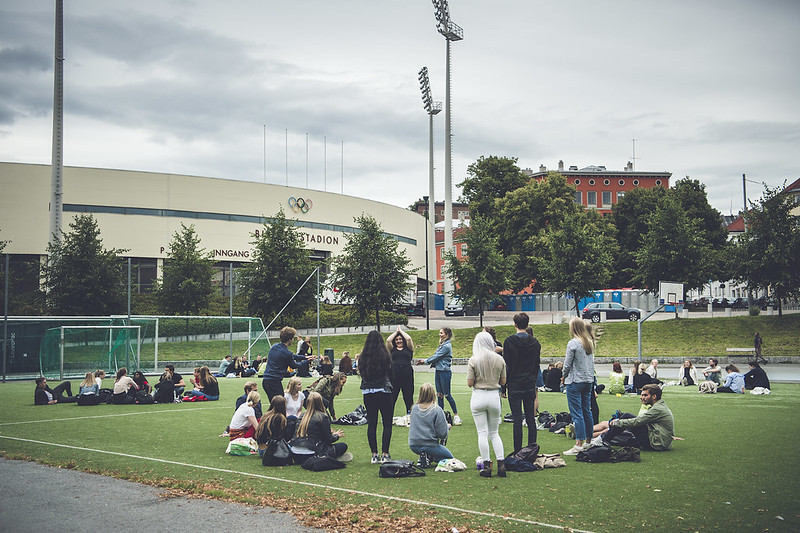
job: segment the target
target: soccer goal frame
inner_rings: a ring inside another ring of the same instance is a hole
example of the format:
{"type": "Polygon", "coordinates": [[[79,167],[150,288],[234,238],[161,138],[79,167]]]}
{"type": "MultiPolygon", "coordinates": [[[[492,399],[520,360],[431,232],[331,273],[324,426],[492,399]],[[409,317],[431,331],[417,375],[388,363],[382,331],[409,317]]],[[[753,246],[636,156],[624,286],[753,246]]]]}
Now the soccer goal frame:
{"type": "MultiPolygon", "coordinates": [[[[101,326],[85,325],[77,325],[73,326],[59,326],[60,340],[60,364],[59,379],[64,380],[64,361],[65,333],[65,329],[74,330],[95,330],[100,329],[109,331],[109,356],[113,342],[111,334],[112,330],[135,330],[137,339],[136,348],[136,365],[138,369],[141,352],[141,326],[123,326],[105,325],[101,326]]],[[[126,355],[130,346],[130,339],[127,340],[126,355]]],[[[40,359],[40,372],[43,376],[43,372],[40,359]]],[[[116,357],[114,368],[118,370],[119,367],[116,363],[116,357]]],[[[109,362],[109,369],[111,367],[109,362]]]]}

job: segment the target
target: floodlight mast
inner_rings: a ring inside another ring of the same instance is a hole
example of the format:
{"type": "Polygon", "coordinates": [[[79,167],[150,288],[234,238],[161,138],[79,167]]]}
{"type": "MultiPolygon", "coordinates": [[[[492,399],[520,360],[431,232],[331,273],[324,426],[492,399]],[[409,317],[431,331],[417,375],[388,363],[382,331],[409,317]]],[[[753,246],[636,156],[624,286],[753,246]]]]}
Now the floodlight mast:
{"type": "MultiPolygon", "coordinates": [[[[431,92],[427,67],[423,67],[419,73],[420,88],[422,95],[423,106],[429,117],[429,186],[428,209],[429,232],[433,250],[428,251],[428,258],[435,269],[435,212],[434,189],[434,154],[433,117],[442,110],[441,102],[437,102],[433,101],[431,92]],[[432,253],[434,259],[431,260],[432,253]]],[[[425,304],[426,310],[430,310],[429,289],[429,279],[426,279],[426,297],[425,304]]],[[[435,281],[438,274],[434,274],[435,281]]]]}
{"type": "MultiPolygon", "coordinates": [[[[434,6],[438,32],[446,38],[446,87],[445,110],[445,165],[444,232],[444,248],[451,253],[453,249],[452,234],[452,167],[451,122],[451,42],[463,40],[463,29],[450,20],[448,0],[432,0],[434,6]]],[[[448,275],[444,275],[444,297],[445,307],[449,302],[453,286],[452,279],[448,275]]]]}

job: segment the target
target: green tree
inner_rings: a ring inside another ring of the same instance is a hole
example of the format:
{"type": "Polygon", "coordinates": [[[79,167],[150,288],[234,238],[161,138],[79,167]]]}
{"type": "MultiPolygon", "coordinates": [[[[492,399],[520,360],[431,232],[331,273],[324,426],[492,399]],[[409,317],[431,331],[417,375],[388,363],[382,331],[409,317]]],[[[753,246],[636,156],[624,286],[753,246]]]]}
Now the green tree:
{"type": "Polygon", "coordinates": [[[79,214],[69,225],[72,230],[68,233],[61,232],[61,238],[47,246],[49,259],[43,270],[46,293],[46,303],[50,312],[59,315],[105,315],[124,312],[126,305],[126,283],[121,254],[128,250],[116,249],[104,250],[96,220],[89,214],[79,214]]]}
{"type": "Polygon", "coordinates": [[[537,258],[544,287],[549,290],[574,297],[576,313],[581,314],[577,304],[581,299],[589,296],[598,288],[606,286],[610,278],[611,252],[612,244],[604,232],[599,215],[593,211],[577,211],[566,215],[560,224],[548,227],[546,234],[546,254],[537,258]]]}
{"type": "Polygon", "coordinates": [[[700,223],[697,219],[689,219],[678,200],[669,195],[665,195],[657,206],[654,212],[647,219],[647,230],[642,240],[642,244],[635,253],[636,271],[633,277],[634,283],[650,292],[658,291],[660,281],[683,282],[685,290],[698,289],[709,279],[709,268],[705,259],[708,254],[709,247],[703,238],[700,223]]]}
{"type": "Polygon", "coordinates": [[[781,193],[780,189],[766,187],[762,198],[756,203],[751,203],[750,209],[744,215],[747,230],[737,240],[735,250],[736,278],[746,284],[750,290],[760,289],[771,292],[778,303],[779,314],[782,314],[782,304],[785,299],[800,295],[800,268],[796,265],[800,254],[800,217],[791,214],[794,205],[790,197],[781,193]]]}
{"type": "Polygon", "coordinates": [[[668,194],[668,190],[663,187],[655,187],[651,188],[636,188],[626,193],[612,208],[613,221],[617,231],[617,240],[619,247],[619,252],[615,259],[611,283],[614,287],[628,287],[634,285],[633,279],[637,271],[636,253],[640,249],[642,237],[647,233],[649,216],[654,213],[660,201],[668,194]]]}
{"type": "Polygon", "coordinates": [[[376,327],[380,328],[380,311],[401,299],[415,285],[408,279],[414,275],[414,270],[408,267],[411,263],[404,250],[398,251],[398,242],[384,233],[378,222],[369,215],[363,214],[355,219],[359,229],[356,233],[346,235],[346,242],[342,254],[333,258],[331,265],[332,270],[328,280],[329,286],[338,290],[337,301],[345,303],[351,303],[362,318],[366,318],[370,313],[374,311],[376,327]]]}
{"type": "Polygon", "coordinates": [[[567,183],[563,175],[556,172],[551,172],[541,181],[532,180],[523,186],[509,192],[496,202],[496,210],[492,223],[497,233],[501,251],[507,259],[512,270],[510,274],[511,290],[522,290],[541,277],[538,258],[546,254],[546,231],[549,226],[559,226],[566,216],[582,211],[582,207],[574,202],[575,188],[567,183]]]}
{"type": "Polygon", "coordinates": [[[524,175],[517,165],[517,158],[490,156],[482,156],[474,163],[470,164],[467,170],[468,176],[458,185],[462,188],[461,201],[469,204],[471,216],[478,215],[488,217],[494,217],[495,200],[503,197],[509,192],[517,189],[525,184],[528,178],[524,175]]]}
{"type": "MultiPolygon", "coordinates": [[[[308,253],[301,235],[292,221],[287,220],[282,208],[271,220],[264,224],[263,228],[254,232],[252,263],[240,270],[239,281],[248,303],[249,312],[254,316],[260,316],[267,324],[286,305],[310,274],[315,270],[315,266],[308,253]]],[[[292,318],[300,316],[304,310],[314,304],[315,286],[308,283],[293,300],[287,308],[278,325],[288,324],[292,318]]]]}
{"type": "Polygon", "coordinates": [[[181,223],[181,230],[174,233],[169,245],[168,258],[164,263],[162,278],[156,289],[161,310],[168,314],[186,315],[187,337],[189,328],[189,315],[197,315],[200,310],[208,308],[214,289],[212,283],[214,272],[214,263],[211,258],[212,254],[200,247],[200,239],[195,230],[194,225],[187,226],[181,223]]]}
{"type": "Polygon", "coordinates": [[[488,220],[478,215],[471,217],[470,226],[463,234],[464,241],[467,245],[467,258],[459,259],[451,252],[446,255],[446,270],[457,286],[453,295],[459,296],[465,304],[475,304],[479,306],[480,312],[480,325],[483,326],[483,314],[486,307],[499,293],[507,288],[509,270],[506,259],[501,254],[497,238],[488,220]]]}

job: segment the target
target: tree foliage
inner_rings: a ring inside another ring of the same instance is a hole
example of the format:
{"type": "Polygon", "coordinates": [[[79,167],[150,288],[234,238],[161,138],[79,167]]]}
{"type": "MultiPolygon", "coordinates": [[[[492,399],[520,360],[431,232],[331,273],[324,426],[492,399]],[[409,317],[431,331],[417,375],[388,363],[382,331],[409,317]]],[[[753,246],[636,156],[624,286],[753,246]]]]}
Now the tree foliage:
{"type": "Polygon", "coordinates": [[[736,278],[747,284],[748,289],[760,289],[771,292],[778,302],[779,314],[782,314],[782,302],[787,298],[800,295],[800,269],[797,262],[800,257],[800,217],[790,214],[794,206],[790,197],[781,193],[780,189],[765,188],[765,192],[757,203],[751,203],[750,209],[745,213],[746,231],[737,240],[734,256],[737,267],[736,278]]]}
{"type": "Polygon", "coordinates": [[[49,257],[43,273],[46,291],[46,301],[49,311],[58,315],[105,315],[124,312],[126,305],[126,286],[123,259],[120,254],[128,250],[117,249],[105,250],[103,246],[99,228],[95,219],[89,214],[79,214],[69,225],[72,230],[68,233],[61,232],[61,238],[48,245],[47,249],[49,257]]]}
{"type": "Polygon", "coordinates": [[[181,230],[175,232],[169,245],[168,257],[163,266],[163,274],[162,279],[157,289],[158,298],[162,311],[166,313],[186,315],[198,314],[198,310],[208,308],[213,293],[212,278],[214,274],[214,264],[211,253],[200,247],[200,240],[193,225],[187,226],[181,223],[181,230]]]}
{"type": "Polygon", "coordinates": [[[578,303],[581,299],[589,296],[599,287],[607,286],[611,273],[613,243],[604,230],[599,216],[593,211],[576,211],[566,215],[560,224],[548,226],[545,236],[545,254],[537,259],[544,287],[548,290],[575,297],[576,311],[579,315],[578,303]]]}
{"type": "MultiPolygon", "coordinates": [[[[248,310],[252,315],[261,317],[267,325],[290,299],[314,270],[315,266],[308,253],[301,235],[292,221],[288,220],[282,209],[271,220],[265,223],[262,229],[254,232],[252,262],[240,270],[239,281],[248,303],[248,310]]],[[[297,295],[279,319],[279,326],[289,324],[292,318],[300,315],[307,308],[313,304],[316,286],[310,282],[297,295]]]]}
{"type": "Polygon", "coordinates": [[[463,234],[464,241],[467,245],[467,258],[458,259],[452,252],[447,254],[445,268],[457,286],[452,295],[457,296],[466,304],[474,304],[479,306],[482,327],[483,311],[491,301],[507,288],[509,267],[499,248],[498,240],[488,220],[478,215],[471,218],[469,228],[463,234]]]}
{"type": "Polygon", "coordinates": [[[467,170],[468,176],[459,185],[462,189],[461,200],[469,204],[472,217],[477,216],[493,217],[495,206],[495,200],[503,197],[509,192],[517,189],[525,184],[527,179],[517,165],[517,158],[490,156],[482,156],[474,163],[470,164],[467,170]]]}
{"type": "Polygon", "coordinates": [[[337,290],[337,301],[344,303],[352,303],[362,317],[367,317],[370,312],[374,313],[376,326],[380,329],[380,311],[401,299],[414,285],[409,279],[415,272],[408,266],[412,263],[404,250],[398,251],[398,242],[384,233],[378,222],[369,215],[364,214],[354,219],[360,230],[345,237],[347,241],[341,254],[332,260],[332,270],[328,280],[329,286],[337,290]]]}
{"type": "Polygon", "coordinates": [[[546,231],[549,226],[560,226],[565,217],[580,212],[581,208],[574,200],[574,187],[567,184],[565,177],[557,172],[551,172],[541,181],[532,180],[523,186],[509,192],[502,198],[497,201],[492,223],[498,236],[501,251],[508,260],[512,270],[510,274],[511,288],[515,290],[523,289],[541,276],[539,269],[541,263],[537,259],[546,254],[546,231]]]}
{"type": "Polygon", "coordinates": [[[701,224],[699,220],[689,218],[677,199],[669,195],[665,195],[658,204],[655,210],[647,219],[647,229],[640,246],[635,252],[636,270],[633,276],[634,284],[651,292],[658,291],[660,281],[683,282],[686,290],[700,288],[711,276],[707,260],[709,247],[703,238],[701,224]]]}
{"type": "Polygon", "coordinates": [[[636,254],[640,247],[643,236],[647,233],[649,216],[654,213],[660,201],[668,194],[668,190],[662,187],[654,187],[652,188],[636,188],[626,193],[612,208],[613,219],[617,232],[617,240],[619,247],[619,252],[616,257],[612,279],[612,284],[617,287],[629,287],[634,285],[633,279],[637,271],[636,254]]]}

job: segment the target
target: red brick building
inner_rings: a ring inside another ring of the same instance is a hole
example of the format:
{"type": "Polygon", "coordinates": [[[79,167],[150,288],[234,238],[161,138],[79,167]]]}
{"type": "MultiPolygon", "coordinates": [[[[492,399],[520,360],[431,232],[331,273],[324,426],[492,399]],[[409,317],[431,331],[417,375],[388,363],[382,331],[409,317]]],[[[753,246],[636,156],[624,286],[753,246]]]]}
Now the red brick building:
{"type": "MultiPolygon", "coordinates": [[[[628,191],[638,187],[649,188],[659,186],[669,188],[670,172],[634,171],[632,163],[628,162],[624,170],[618,171],[607,170],[605,166],[599,166],[593,165],[579,169],[575,166],[571,166],[565,171],[563,161],[559,161],[557,171],[565,177],[568,183],[576,187],[575,202],[587,207],[596,209],[604,216],[610,213],[613,205],[628,191]]],[[[529,169],[522,170],[524,174],[538,180],[545,179],[549,171],[543,164],[537,173],[529,169]]]]}

